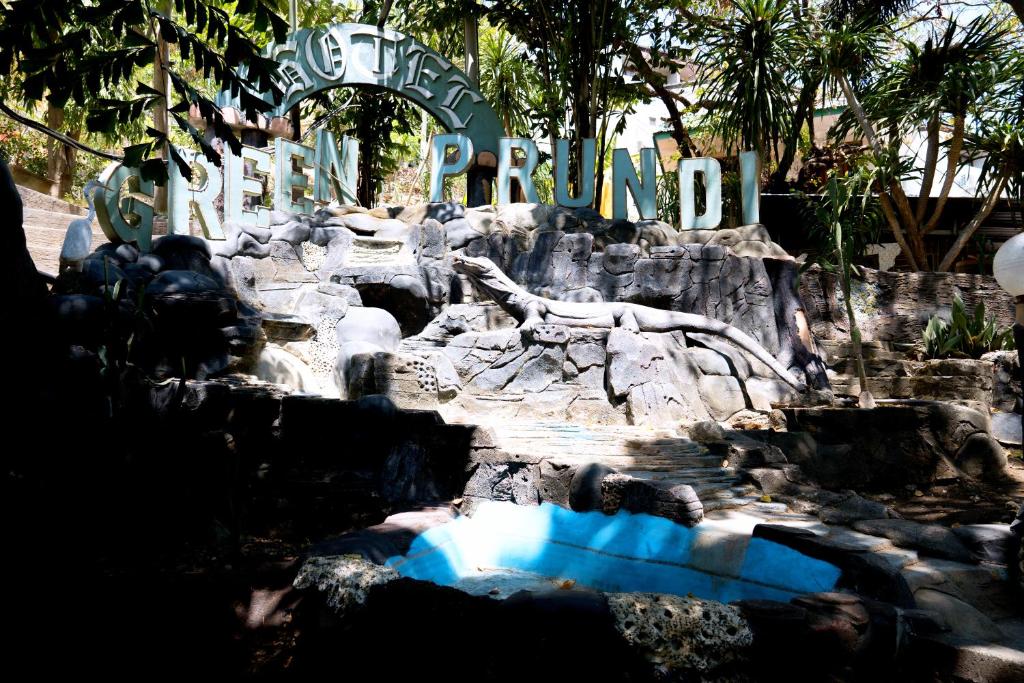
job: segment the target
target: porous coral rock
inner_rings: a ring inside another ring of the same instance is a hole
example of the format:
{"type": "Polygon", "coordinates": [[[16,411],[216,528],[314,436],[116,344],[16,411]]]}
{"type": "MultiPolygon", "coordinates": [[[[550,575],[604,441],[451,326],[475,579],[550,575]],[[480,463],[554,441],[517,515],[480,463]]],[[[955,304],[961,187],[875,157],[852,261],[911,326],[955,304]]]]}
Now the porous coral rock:
{"type": "Polygon", "coordinates": [[[737,608],[717,602],[655,593],[623,593],[607,595],[609,607],[614,619],[616,628],[627,642],[657,667],[676,673],[687,671],[707,674],[744,661],[753,642],[753,633],[737,608]]]}
{"type": "Polygon", "coordinates": [[[293,583],[294,587],[301,590],[313,588],[325,594],[327,605],[341,614],[364,605],[373,586],[382,585],[399,578],[398,572],[390,567],[375,564],[357,555],[339,555],[337,556],[316,556],[308,558],[300,569],[293,583]]]}

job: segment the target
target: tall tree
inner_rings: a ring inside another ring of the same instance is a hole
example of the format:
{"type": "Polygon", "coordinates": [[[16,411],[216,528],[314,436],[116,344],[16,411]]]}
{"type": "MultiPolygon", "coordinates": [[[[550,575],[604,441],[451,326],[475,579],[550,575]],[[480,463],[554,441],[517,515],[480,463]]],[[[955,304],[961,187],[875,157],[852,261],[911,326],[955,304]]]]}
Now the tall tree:
{"type": "Polygon", "coordinates": [[[801,53],[800,30],[790,0],[737,0],[723,19],[711,18],[704,39],[703,56],[714,58],[704,59],[698,73],[698,87],[703,90],[712,128],[722,139],[727,148],[757,151],[761,160],[773,155],[777,161],[780,157],[780,143],[788,132],[793,115],[796,73],[792,67],[799,60],[801,53]]]}
{"type": "Polygon", "coordinates": [[[877,179],[876,188],[887,223],[913,269],[949,271],[972,236],[1007,190],[1019,191],[1024,166],[1020,141],[1024,134],[1024,61],[1006,29],[983,15],[961,27],[955,19],[936,31],[922,45],[910,40],[901,40],[902,55],[854,82],[845,66],[852,57],[878,44],[879,30],[862,22],[829,30],[822,59],[850,105],[835,130],[838,135],[857,129],[869,145],[877,179]],[[958,171],[963,164],[984,159],[979,191],[981,202],[971,220],[947,253],[935,262],[930,259],[923,239],[939,226],[958,171]],[[903,142],[921,126],[925,127],[924,166],[919,170],[920,188],[916,202],[911,201],[901,183],[919,173],[914,159],[904,155],[903,142]],[[939,171],[939,160],[944,149],[946,156],[941,183],[933,202],[932,197],[939,171]]]}

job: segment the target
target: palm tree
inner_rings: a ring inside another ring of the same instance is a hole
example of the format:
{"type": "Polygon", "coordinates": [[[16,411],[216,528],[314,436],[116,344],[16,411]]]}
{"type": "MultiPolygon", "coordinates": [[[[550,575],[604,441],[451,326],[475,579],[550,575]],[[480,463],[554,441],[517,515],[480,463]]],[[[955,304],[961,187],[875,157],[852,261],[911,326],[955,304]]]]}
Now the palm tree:
{"type": "Polygon", "coordinates": [[[705,44],[708,55],[698,73],[698,86],[704,90],[703,102],[707,103],[712,129],[721,137],[728,148],[738,145],[741,149],[755,149],[763,160],[772,150],[779,159],[779,143],[788,131],[795,102],[796,73],[791,67],[799,62],[801,29],[788,0],[737,0],[732,12],[722,19],[711,20],[705,44]]]}
{"type": "Polygon", "coordinates": [[[529,135],[530,121],[529,117],[539,84],[539,77],[531,64],[522,58],[524,46],[504,29],[490,29],[483,32],[481,43],[481,64],[480,85],[482,93],[500,117],[507,135],[529,135]]]}
{"type": "Polygon", "coordinates": [[[943,31],[935,33],[921,46],[911,41],[901,41],[902,56],[854,83],[849,75],[856,59],[876,51],[885,40],[891,40],[886,31],[863,21],[826,31],[821,60],[845,96],[849,107],[835,132],[842,134],[857,127],[870,147],[878,181],[876,188],[887,223],[913,269],[921,270],[930,267],[923,238],[938,226],[958,168],[965,160],[986,158],[982,203],[966,230],[936,266],[939,271],[949,270],[977,227],[989,214],[1008,185],[1019,186],[1021,170],[1017,144],[1024,121],[1021,110],[1020,89],[1024,79],[1024,63],[1006,28],[986,17],[979,17],[962,27],[952,20],[943,31]],[[926,126],[925,164],[921,172],[921,190],[914,206],[900,184],[914,172],[912,161],[900,156],[901,142],[922,123],[926,126]],[[944,178],[934,205],[930,204],[941,148],[946,147],[944,178]],[[943,128],[950,132],[947,142],[940,139],[943,128]]]}

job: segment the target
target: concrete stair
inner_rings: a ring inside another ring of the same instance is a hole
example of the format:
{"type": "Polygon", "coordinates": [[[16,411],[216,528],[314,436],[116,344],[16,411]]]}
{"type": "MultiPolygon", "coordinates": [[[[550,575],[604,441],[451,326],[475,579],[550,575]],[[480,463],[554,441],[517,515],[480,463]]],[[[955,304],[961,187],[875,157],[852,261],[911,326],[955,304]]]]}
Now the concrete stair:
{"type": "Polygon", "coordinates": [[[724,465],[722,456],[710,454],[704,447],[673,430],[627,425],[584,425],[549,422],[516,422],[489,426],[493,431],[497,448],[525,459],[545,459],[556,463],[580,465],[590,463],[602,464],[639,479],[691,485],[704,505],[706,511],[747,505],[757,500],[758,495],[752,486],[743,485],[735,469],[724,465]]]}

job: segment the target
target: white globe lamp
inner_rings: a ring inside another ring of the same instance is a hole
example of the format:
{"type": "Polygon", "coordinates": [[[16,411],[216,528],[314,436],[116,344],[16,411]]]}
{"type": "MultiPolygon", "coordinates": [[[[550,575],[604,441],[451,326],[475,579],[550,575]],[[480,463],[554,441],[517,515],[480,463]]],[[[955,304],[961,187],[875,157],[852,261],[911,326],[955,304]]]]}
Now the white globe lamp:
{"type": "MultiPolygon", "coordinates": [[[[993,273],[1000,286],[1006,291],[1018,299],[1018,305],[1024,294],[1024,232],[1013,237],[1002,246],[995,256],[993,263],[993,273]]],[[[1020,319],[1019,310],[1017,322],[1024,325],[1024,320],[1020,319]]]]}
{"type": "MultiPolygon", "coordinates": [[[[1016,304],[1016,318],[1013,330],[1021,371],[1024,372],[1024,231],[1007,241],[999,250],[995,256],[993,263],[993,272],[1000,286],[1015,298],[1016,304]]],[[[1024,425],[1024,415],[1022,415],[1022,425],[1024,425]]],[[[1024,512],[1024,506],[1020,509],[1024,512]]]]}

